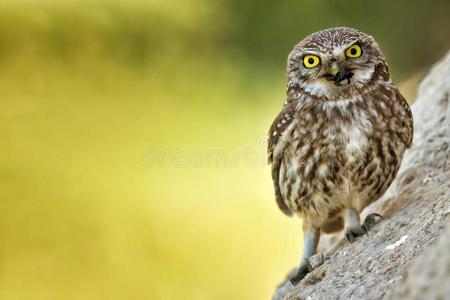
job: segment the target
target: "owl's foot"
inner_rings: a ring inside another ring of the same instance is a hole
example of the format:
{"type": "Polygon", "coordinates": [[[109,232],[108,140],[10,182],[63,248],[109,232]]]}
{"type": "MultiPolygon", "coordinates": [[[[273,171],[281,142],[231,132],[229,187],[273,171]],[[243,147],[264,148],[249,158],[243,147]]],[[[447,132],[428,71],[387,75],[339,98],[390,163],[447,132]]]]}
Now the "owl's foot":
{"type": "Polygon", "coordinates": [[[382,217],[380,214],[376,213],[372,213],[368,215],[367,216],[362,225],[361,225],[350,227],[346,230],[346,237],[349,242],[353,242],[355,240],[359,237],[367,233],[373,226],[379,222],[382,217]]]}
{"type": "Polygon", "coordinates": [[[363,224],[359,226],[354,228],[348,228],[346,231],[345,235],[347,239],[350,243],[354,241],[359,237],[367,233],[367,231],[363,224]]]}
{"type": "Polygon", "coordinates": [[[290,278],[290,280],[291,284],[295,286],[296,285],[312,270],[312,268],[308,260],[303,260],[303,261],[299,268],[295,274],[295,275],[290,278]]]}

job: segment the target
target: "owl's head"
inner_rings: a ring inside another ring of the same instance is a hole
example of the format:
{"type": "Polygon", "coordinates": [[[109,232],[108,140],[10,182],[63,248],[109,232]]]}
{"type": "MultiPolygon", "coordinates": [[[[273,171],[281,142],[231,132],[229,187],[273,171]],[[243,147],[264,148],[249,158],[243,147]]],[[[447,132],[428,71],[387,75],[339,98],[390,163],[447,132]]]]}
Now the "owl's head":
{"type": "Polygon", "coordinates": [[[359,93],[369,85],[373,83],[373,79],[383,73],[384,80],[389,80],[389,75],[384,57],[378,45],[372,37],[358,30],[344,27],[327,29],[311,34],[294,47],[288,58],[288,86],[293,86],[310,95],[330,100],[341,99],[359,93]]]}

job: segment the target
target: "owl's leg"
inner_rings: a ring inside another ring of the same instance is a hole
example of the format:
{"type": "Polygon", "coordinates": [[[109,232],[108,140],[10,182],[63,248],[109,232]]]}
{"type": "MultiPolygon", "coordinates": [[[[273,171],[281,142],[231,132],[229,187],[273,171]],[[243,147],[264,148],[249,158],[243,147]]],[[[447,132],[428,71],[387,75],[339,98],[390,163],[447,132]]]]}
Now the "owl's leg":
{"type": "Polygon", "coordinates": [[[303,279],[312,269],[308,259],[316,253],[317,247],[319,241],[320,235],[320,229],[316,228],[305,222],[303,226],[304,238],[304,242],[303,253],[300,265],[298,270],[294,276],[290,278],[291,284],[295,285],[303,279]]]}
{"type": "Polygon", "coordinates": [[[353,241],[358,237],[363,235],[367,232],[365,227],[361,225],[359,213],[354,209],[350,208],[346,210],[345,215],[345,234],[349,242],[353,241]]]}

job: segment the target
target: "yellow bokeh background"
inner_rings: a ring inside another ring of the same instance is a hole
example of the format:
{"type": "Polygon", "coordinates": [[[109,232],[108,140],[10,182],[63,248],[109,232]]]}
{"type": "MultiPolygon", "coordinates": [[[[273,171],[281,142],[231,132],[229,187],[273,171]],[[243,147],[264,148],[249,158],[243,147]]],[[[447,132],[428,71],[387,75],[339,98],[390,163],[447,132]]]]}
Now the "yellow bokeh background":
{"type": "MultiPolygon", "coordinates": [[[[272,86],[248,89],[239,82],[239,69],[220,62],[220,78],[214,78],[215,71],[196,67],[203,65],[202,61],[179,63],[168,60],[141,70],[131,69],[111,59],[99,59],[85,53],[68,61],[56,58],[40,61],[35,49],[25,47],[2,64],[0,81],[1,109],[0,242],[0,299],[267,299],[275,285],[295,261],[301,240],[299,221],[284,218],[275,207],[263,141],[271,117],[268,107],[254,109],[244,100],[251,97],[272,104],[272,111],[278,109],[283,89],[272,86]],[[188,82],[176,77],[172,83],[168,69],[176,69],[188,82]],[[173,155],[180,157],[174,162],[173,155]]],[[[31,17],[49,27],[46,11],[11,11],[24,16],[26,26],[31,17]]],[[[97,46],[87,43],[82,47],[93,48],[97,46]]],[[[25,43],[33,48],[41,45],[25,43]]]]}
{"type": "MultiPolygon", "coordinates": [[[[0,299],[269,299],[275,286],[296,263],[301,253],[301,220],[287,218],[276,208],[269,168],[265,160],[265,133],[284,100],[284,63],[289,50],[306,32],[292,28],[294,37],[280,35],[275,31],[261,47],[268,47],[270,51],[248,55],[259,42],[245,35],[245,17],[235,21],[236,1],[70,1],[0,1],[0,299]],[[277,35],[283,41],[281,49],[273,48],[277,43],[277,35]]],[[[418,73],[443,51],[443,47],[425,60],[421,55],[412,69],[407,60],[398,63],[398,78],[403,80],[418,73]]],[[[313,26],[318,30],[333,24],[335,16],[313,26]]],[[[394,47],[387,42],[388,58],[397,55],[394,47]]]]}

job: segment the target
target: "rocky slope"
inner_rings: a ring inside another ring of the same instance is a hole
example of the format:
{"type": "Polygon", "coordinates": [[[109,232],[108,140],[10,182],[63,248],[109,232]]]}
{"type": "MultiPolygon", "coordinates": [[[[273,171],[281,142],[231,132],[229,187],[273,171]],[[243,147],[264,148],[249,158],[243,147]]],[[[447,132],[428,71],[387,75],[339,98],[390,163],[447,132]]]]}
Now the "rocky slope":
{"type": "MultiPolygon", "coordinates": [[[[412,107],[415,125],[415,133],[413,146],[405,155],[399,174],[391,187],[384,197],[366,209],[363,213],[378,212],[385,218],[371,230],[368,235],[351,244],[346,243],[328,260],[305,277],[301,283],[294,287],[286,280],[278,287],[273,296],[273,300],[331,299],[450,299],[450,51],[442,60],[435,65],[420,85],[417,98],[412,107]],[[447,228],[444,234],[444,227],[447,222],[447,228]]],[[[331,236],[321,241],[322,248],[326,249],[340,237],[331,236]]]]}

